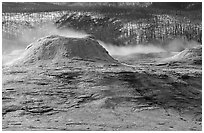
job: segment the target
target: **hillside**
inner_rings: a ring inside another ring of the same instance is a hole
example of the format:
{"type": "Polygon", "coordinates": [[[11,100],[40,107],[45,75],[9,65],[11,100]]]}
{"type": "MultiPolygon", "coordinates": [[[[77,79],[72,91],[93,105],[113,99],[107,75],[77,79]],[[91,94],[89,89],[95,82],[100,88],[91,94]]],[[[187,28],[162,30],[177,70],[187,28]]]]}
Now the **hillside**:
{"type": "Polygon", "coordinates": [[[52,35],[40,39],[28,45],[22,56],[17,59],[14,63],[21,64],[28,64],[33,63],[35,64],[41,62],[50,62],[54,61],[55,62],[62,61],[67,62],[68,60],[73,58],[81,60],[86,60],[96,62],[98,62],[117,63],[117,61],[113,59],[103,47],[96,41],[92,39],[88,38],[69,38],[62,36],[52,35]]]}
{"type": "Polygon", "coordinates": [[[42,25],[41,23],[57,22],[57,27],[72,28],[76,30],[84,31],[95,36],[98,39],[108,43],[112,43],[114,45],[133,45],[143,43],[158,43],[163,45],[178,37],[185,36],[189,40],[193,40],[202,43],[202,30],[201,26],[202,20],[202,4],[193,2],[189,3],[177,2],[176,3],[172,2],[141,3],[135,2],[121,2],[117,3],[105,2],[99,2],[95,3],[87,2],[82,3],[70,2],[56,3],[44,2],[32,2],[28,3],[24,2],[20,3],[13,3],[3,2],[3,31],[9,32],[11,34],[19,35],[22,30],[26,29],[37,28],[42,25]],[[40,21],[36,25],[35,21],[40,21]],[[10,12],[10,14],[6,13],[10,12]]]}

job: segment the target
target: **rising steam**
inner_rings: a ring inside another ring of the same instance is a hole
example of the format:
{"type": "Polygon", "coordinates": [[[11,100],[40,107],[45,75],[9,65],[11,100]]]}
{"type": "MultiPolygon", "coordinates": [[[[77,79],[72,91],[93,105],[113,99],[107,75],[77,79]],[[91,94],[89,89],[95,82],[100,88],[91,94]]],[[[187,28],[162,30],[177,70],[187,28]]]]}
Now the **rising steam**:
{"type": "MultiPolygon", "coordinates": [[[[84,38],[90,35],[82,31],[76,31],[72,29],[68,29],[60,30],[56,28],[57,27],[52,24],[47,24],[37,28],[25,31],[24,32],[26,33],[14,40],[11,39],[11,40],[3,38],[2,40],[3,56],[3,64],[14,59],[18,58],[23,51],[27,46],[28,45],[34,41],[40,39],[38,38],[44,37],[50,35],[57,35],[69,37],[78,38],[84,38]]],[[[116,46],[111,44],[105,43],[99,40],[98,39],[99,44],[103,46],[109,53],[111,55],[123,55],[121,56],[137,53],[144,53],[173,52],[179,52],[187,48],[193,47],[199,45],[197,42],[193,41],[187,41],[182,38],[181,38],[170,41],[168,44],[164,46],[160,45],[156,45],[150,44],[146,45],[126,46],[116,46]]]]}
{"type": "Polygon", "coordinates": [[[116,46],[111,44],[105,43],[99,40],[98,39],[99,44],[103,46],[109,53],[111,55],[121,55],[123,56],[138,53],[145,53],[143,54],[152,53],[169,52],[180,52],[187,48],[192,48],[197,46],[200,45],[198,42],[192,40],[188,41],[187,40],[187,39],[180,37],[182,38],[177,38],[164,45],[160,44],[155,45],[153,44],[145,44],[147,45],[141,44],[133,46],[116,46]]]}
{"type": "Polygon", "coordinates": [[[179,37],[181,38],[177,38],[171,41],[166,45],[164,47],[167,51],[172,52],[179,52],[187,48],[190,48],[195,47],[199,45],[201,45],[197,42],[192,40],[188,41],[185,37],[179,37]]]}
{"type": "Polygon", "coordinates": [[[36,40],[37,40],[40,38],[51,35],[57,35],[69,37],[76,38],[84,38],[88,36],[90,36],[89,35],[82,31],[76,31],[72,29],[61,30],[57,29],[55,25],[51,24],[47,24],[40,27],[32,29],[24,30],[23,34],[17,38],[13,39],[7,39],[3,37],[2,40],[2,52],[3,54],[2,59],[2,63],[4,64],[8,64],[8,62],[11,62],[20,56],[28,45],[36,40]]]}
{"type": "Polygon", "coordinates": [[[88,36],[89,35],[82,31],[76,31],[72,29],[61,30],[57,29],[55,25],[51,24],[47,24],[40,27],[31,29],[24,30],[22,35],[21,35],[14,39],[8,39],[4,38],[4,32],[3,35],[3,40],[2,38],[3,46],[3,53],[7,53],[7,51],[12,52],[8,50],[24,49],[28,45],[34,41],[39,39],[40,38],[50,35],[57,35],[69,37],[78,38],[83,38],[88,36]]]}
{"type": "Polygon", "coordinates": [[[111,44],[107,44],[101,41],[98,41],[100,45],[101,45],[108,51],[110,55],[124,55],[122,56],[136,53],[154,53],[161,52],[165,52],[167,51],[162,48],[157,46],[155,46],[151,44],[147,45],[143,45],[129,46],[115,46],[111,44]]]}

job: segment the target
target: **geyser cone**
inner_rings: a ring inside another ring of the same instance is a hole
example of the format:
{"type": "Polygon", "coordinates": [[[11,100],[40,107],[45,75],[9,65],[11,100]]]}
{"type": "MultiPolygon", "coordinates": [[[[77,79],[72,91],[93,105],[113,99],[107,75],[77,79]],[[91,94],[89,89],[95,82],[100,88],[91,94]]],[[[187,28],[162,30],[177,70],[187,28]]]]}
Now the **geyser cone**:
{"type": "Polygon", "coordinates": [[[74,57],[79,58],[83,60],[86,60],[98,62],[105,62],[112,63],[117,62],[117,61],[113,59],[103,47],[95,40],[88,38],[69,38],[61,36],[56,35],[53,35],[46,37],[39,39],[39,40],[32,43],[27,47],[25,52],[16,62],[25,64],[26,63],[34,63],[42,61],[44,62],[49,61],[55,60],[55,62],[58,61],[69,59],[76,58],[74,57]]]}
{"type": "Polygon", "coordinates": [[[188,48],[180,52],[174,56],[166,59],[163,61],[168,62],[180,62],[185,63],[198,65],[202,65],[202,46],[200,45],[201,46],[197,46],[192,48],[188,48]]]}

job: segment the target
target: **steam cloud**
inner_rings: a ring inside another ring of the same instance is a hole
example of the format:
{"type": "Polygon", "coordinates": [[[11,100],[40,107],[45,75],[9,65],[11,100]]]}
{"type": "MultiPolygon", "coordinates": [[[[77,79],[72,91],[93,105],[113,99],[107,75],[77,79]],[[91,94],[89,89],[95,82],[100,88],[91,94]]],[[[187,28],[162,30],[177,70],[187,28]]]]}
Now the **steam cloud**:
{"type": "Polygon", "coordinates": [[[57,29],[55,25],[51,24],[47,24],[40,27],[33,29],[25,30],[22,35],[17,38],[13,39],[7,39],[3,37],[2,40],[2,54],[3,52],[2,61],[3,65],[13,61],[21,55],[27,46],[28,45],[34,41],[39,39],[40,38],[50,35],[57,35],[69,37],[78,38],[84,38],[88,36],[90,36],[89,35],[82,31],[76,31],[72,29],[61,30],[57,29]]]}
{"type": "Polygon", "coordinates": [[[69,37],[82,38],[86,37],[89,35],[82,31],[77,31],[70,29],[62,30],[58,30],[55,25],[51,24],[47,24],[40,27],[26,30],[24,30],[22,35],[18,36],[18,38],[12,39],[7,39],[3,37],[2,43],[3,41],[3,53],[7,53],[7,51],[12,52],[8,50],[22,49],[27,48],[25,47],[34,41],[37,40],[42,37],[44,37],[50,35],[57,35],[69,37]]]}
{"type": "Polygon", "coordinates": [[[165,52],[167,51],[162,48],[157,46],[155,46],[151,44],[147,45],[143,45],[129,46],[115,46],[111,44],[107,44],[101,41],[98,41],[100,45],[101,45],[108,51],[110,55],[124,55],[122,56],[136,53],[152,53],[161,52],[165,52]]]}
{"type": "MultiPolygon", "coordinates": [[[[90,35],[82,31],[76,31],[72,29],[60,30],[59,30],[52,24],[42,25],[41,27],[25,31],[26,34],[24,34],[18,38],[14,40],[11,40],[3,38],[2,41],[3,47],[3,64],[14,59],[18,58],[26,47],[31,43],[36,40],[42,37],[50,35],[57,35],[69,37],[80,38],[84,38],[90,35]]],[[[99,40],[98,39],[99,44],[103,46],[109,53],[111,55],[123,55],[121,56],[137,53],[146,53],[167,52],[179,52],[187,48],[193,47],[198,45],[200,44],[194,41],[187,41],[183,38],[179,38],[169,42],[168,44],[164,46],[160,45],[156,45],[150,44],[146,45],[126,46],[116,46],[111,44],[105,43],[99,40]]]]}
{"type": "Polygon", "coordinates": [[[186,38],[179,38],[175,39],[169,42],[168,45],[167,45],[164,47],[167,51],[172,52],[179,52],[187,48],[190,48],[195,47],[199,45],[201,45],[197,42],[192,40],[188,41],[186,38]]]}

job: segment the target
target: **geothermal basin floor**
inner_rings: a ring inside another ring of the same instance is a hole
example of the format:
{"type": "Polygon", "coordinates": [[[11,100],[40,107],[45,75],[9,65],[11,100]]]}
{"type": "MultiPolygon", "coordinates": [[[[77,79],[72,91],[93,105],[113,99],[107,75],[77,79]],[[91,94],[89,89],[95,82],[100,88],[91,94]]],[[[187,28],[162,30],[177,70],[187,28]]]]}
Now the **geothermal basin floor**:
{"type": "Polygon", "coordinates": [[[70,60],[65,63],[47,63],[43,62],[38,64],[27,66],[21,66],[3,67],[2,108],[2,128],[4,131],[19,130],[38,130],[42,131],[47,130],[97,130],[101,131],[106,130],[141,130],[145,131],[150,130],[202,130],[202,70],[201,66],[179,66],[155,65],[146,63],[134,64],[135,68],[117,64],[110,64],[93,62],[74,59],[70,60]]]}

